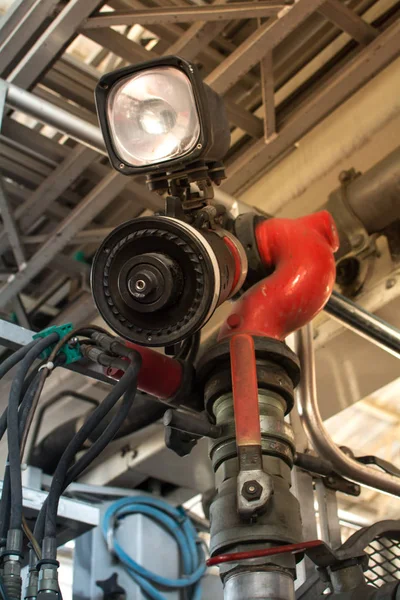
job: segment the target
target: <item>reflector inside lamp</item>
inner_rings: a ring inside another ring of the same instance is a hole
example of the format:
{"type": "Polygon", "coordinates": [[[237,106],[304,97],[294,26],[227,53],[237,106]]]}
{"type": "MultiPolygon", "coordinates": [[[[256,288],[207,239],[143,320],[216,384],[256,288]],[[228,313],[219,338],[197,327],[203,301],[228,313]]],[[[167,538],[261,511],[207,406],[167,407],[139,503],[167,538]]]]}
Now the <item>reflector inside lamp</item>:
{"type": "Polygon", "coordinates": [[[117,82],[110,91],[107,103],[107,117],[115,151],[124,163],[137,167],[155,164],[185,155],[196,147],[200,134],[200,121],[191,84],[185,73],[172,66],[162,66],[156,68],[140,71],[117,82]]]}

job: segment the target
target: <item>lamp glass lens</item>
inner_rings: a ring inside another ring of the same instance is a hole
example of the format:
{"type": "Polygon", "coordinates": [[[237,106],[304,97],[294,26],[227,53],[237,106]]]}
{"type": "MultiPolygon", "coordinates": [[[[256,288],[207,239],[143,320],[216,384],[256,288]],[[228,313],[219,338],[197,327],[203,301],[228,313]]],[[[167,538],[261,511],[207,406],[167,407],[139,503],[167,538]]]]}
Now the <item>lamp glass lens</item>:
{"type": "Polygon", "coordinates": [[[107,116],[115,151],[124,163],[136,167],[151,165],[183,156],[190,152],[197,144],[200,134],[200,122],[191,83],[185,73],[174,67],[164,66],[142,71],[122,79],[115,84],[109,94],[107,104],[107,116]]]}

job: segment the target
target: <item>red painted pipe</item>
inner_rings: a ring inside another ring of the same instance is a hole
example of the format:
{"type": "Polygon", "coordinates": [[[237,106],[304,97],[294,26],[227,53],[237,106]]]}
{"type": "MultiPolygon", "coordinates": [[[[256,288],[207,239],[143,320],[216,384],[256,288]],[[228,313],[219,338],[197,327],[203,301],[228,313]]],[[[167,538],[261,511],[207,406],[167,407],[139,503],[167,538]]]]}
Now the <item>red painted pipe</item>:
{"type": "Polygon", "coordinates": [[[335,281],[335,262],[333,254],[338,248],[339,244],[337,229],[331,216],[326,210],[298,219],[272,219],[260,222],[256,229],[256,237],[259,253],[264,264],[267,268],[274,267],[274,272],[248,290],[235,305],[234,310],[222,327],[219,336],[220,340],[239,333],[245,333],[255,336],[265,336],[281,340],[313,319],[322,309],[330,297],[335,281]]]}
{"type": "MultiPolygon", "coordinates": [[[[142,360],[142,365],[138,377],[138,389],[154,396],[162,400],[167,400],[173,397],[181,386],[183,374],[183,368],[180,362],[157,351],[129,342],[125,342],[126,346],[134,349],[141,354],[142,360]]],[[[110,368],[106,370],[107,375],[116,379],[120,379],[124,373],[121,370],[110,368]]]]}
{"type": "Polygon", "coordinates": [[[254,339],[249,335],[245,334],[239,334],[231,337],[230,342],[230,352],[232,383],[236,429],[236,440],[238,446],[251,446],[256,445],[261,446],[261,441],[260,420],[258,398],[258,385],[254,343],[254,339]]]}

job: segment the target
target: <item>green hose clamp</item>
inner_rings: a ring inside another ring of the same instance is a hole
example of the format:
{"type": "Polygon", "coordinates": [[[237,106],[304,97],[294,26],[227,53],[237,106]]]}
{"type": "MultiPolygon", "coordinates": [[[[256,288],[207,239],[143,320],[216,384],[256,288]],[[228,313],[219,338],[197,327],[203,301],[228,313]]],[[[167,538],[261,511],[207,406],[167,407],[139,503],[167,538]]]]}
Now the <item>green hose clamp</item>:
{"type": "MultiPolygon", "coordinates": [[[[71,332],[74,328],[72,323],[56,326],[52,326],[34,335],[33,340],[44,338],[55,332],[58,333],[60,339],[61,339],[71,332]]],[[[66,359],[64,364],[67,365],[78,361],[83,358],[83,355],[80,348],[79,342],[78,342],[72,346],[67,343],[59,350],[65,355],[66,359]]],[[[53,344],[43,351],[40,356],[43,360],[48,359],[56,344],[53,344]]]]}

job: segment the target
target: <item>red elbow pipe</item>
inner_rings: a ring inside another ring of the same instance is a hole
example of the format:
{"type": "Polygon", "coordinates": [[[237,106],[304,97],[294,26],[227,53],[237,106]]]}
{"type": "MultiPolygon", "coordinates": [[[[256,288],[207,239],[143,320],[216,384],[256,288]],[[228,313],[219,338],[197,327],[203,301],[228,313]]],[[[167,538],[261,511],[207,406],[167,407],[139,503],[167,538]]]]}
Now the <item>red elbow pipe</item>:
{"type": "Polygon", "coordinates": [[[255,336],[265,336],[281,340],[313,319],[322,309],[330,297],[334,285],[336,271],[333,253],[339,248],[338,233],[332,217],[326,210],[298,219],[272,219],[263,221],[257,225],[255,234],[259,253],[264,266],[274,268],[274,272],[248,290],[235,305],[234,310],[222,327],[219,336],[220,341],[239,333],[245,333],[255,336]]]}

